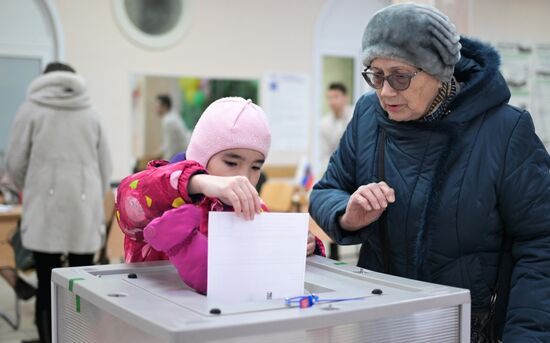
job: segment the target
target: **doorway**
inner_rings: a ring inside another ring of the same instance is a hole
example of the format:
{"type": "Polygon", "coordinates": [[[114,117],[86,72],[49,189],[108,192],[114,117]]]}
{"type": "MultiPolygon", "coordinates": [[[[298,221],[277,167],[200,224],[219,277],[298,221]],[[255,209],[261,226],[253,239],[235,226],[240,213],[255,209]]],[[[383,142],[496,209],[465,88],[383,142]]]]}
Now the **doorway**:
{"type": "Polygon", "coordinates": [[[54,5],[48,0],[22,0],[14,1],[0,0],[0,115],[0,166],[2,168],[5,151],[7,147],[14,117],[26,97],[28,87],[32,80],[40,74],[47,63],[53,60],[63,60],[64,50],[62,29],[54,5]]]}

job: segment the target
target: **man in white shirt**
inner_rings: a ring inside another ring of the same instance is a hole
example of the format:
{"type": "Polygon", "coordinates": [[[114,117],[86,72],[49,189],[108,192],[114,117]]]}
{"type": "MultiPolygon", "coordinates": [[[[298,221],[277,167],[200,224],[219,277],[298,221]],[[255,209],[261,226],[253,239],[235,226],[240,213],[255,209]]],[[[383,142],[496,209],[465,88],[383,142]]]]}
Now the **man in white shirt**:
{"type": "Polygon", "coordinates": [[[342,135],[351,119],[353,113],[353,109],[349,104],[349,99],[346,87],[341,83],[335,83],[330,84],[327,91],[327,99],[330,110],[323,118],[321,122],[321,153],[322,161],[325,166],[327,165],[332,154],[336,149],[342,135]]]}
{"type": "Polygon", "coordinates": [[[190,132],[186,127],[180,115],[176,112],[172,110],[172,102],[170,96],[166,95],[157,95],[156,112],[161,118],[162,132],[162,140],[161,155],[164,160],[170,160],[175,154],[186,151],[190,136],[190,132]]]}

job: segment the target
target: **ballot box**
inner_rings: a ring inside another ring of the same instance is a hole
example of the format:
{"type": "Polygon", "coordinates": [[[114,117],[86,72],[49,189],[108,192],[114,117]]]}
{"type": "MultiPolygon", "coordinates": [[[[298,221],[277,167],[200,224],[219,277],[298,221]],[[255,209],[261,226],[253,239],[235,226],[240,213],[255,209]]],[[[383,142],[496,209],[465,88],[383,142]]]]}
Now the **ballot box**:
{"type": "MultiPolygon", "coordinates": [[[[378,273],[317,256],[307,258],[304,293],[295,296],[314,294],[318,302],[311,307],[301,308],[297,305],[312,298],[275,299],[266,294],[266,300],[251,302],[216,301],[191,290],[180,279],[175,269],[167,262],[157,262],[54,269],[52,277],[52,322],[54,342],[100,342],[104,343],[149,342],[373,342],[470,342],[470,296],[468,290],[427,283],[378,273]]],[[[264,272],[270,273],[267,265],[264,272]]]]}

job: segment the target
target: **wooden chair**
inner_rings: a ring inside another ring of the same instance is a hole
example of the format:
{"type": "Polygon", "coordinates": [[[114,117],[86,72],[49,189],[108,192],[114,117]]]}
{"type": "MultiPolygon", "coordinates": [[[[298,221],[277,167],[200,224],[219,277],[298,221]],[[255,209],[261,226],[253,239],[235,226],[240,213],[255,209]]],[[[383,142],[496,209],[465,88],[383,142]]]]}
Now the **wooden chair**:
{"type": "Polygon", "coordinates": [[[266,175],[268,179],[280,178],[293,179],[296,173],[297,165],[264,165],[262,170],[266,175]]]}
{"type": "Polygon", "coordinates": [[[114,262],[116,263],[123,262],[124,258],[124,235],[120,229],[117,222],[116,217],[115,199],[114,192],[111,190],[106,193],[104,199],[104,207],[106,231],[106,240],[104,245],[100,252],[98,262],[101,264],[106,264],[114,262]]]}
{"type": "Polygon", "coordinates": [[[124,263],[124,234],[121,230],[116,220],[114,220],[111,225],[110,232],[107,241],[107,255],[111,263],[124,263]]]}
{"type": "Polygon", "coordinates": [[[267,206],[270,212],[289,212],[293,210],[293,197],[295,193],[294,187],[288,183],[282,182],[275,182],[267,181],[263,186],[261,191],[260,196],[267,206]]]}

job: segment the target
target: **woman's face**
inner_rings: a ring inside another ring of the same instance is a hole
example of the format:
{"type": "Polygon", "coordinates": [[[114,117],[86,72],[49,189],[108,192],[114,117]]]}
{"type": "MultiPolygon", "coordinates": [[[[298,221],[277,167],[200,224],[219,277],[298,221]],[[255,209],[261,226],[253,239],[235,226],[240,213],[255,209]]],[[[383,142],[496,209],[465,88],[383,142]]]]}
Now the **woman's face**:
{"type": "Polygon", "coordinates": [[[218,153],[212,156],[208,162],[206,169],[210,175],[221,176],[243,176],[247,178],[254,187],[257,184],[260,176],[261,169],[263,165],[265,158],[261,152],[249,149],[230,149],[218,153]]]}
{"type": "MultiPolygon", "coordinates": [[[[383,108],[388,114],[390,119],[397,121],[409,121],[416,120],[424,116],[429,108],[438,92],[441,83],[438,79],[422,71],[412,78],[409,87],[405,90],[401,91],[397,91],[390,86],[385,80],[382,88],[376,90],[380,103],[383,108]]],[[[411,74],[419,71],[416,67],[399,61],[383,58],[377,58],[372,61],[370,68],[373,72],[382,74],[387,77],[391,74],[400,73],[411,74]]]]}

